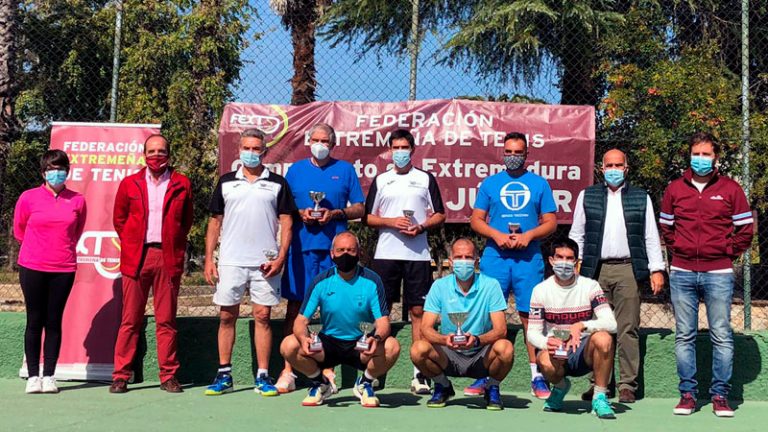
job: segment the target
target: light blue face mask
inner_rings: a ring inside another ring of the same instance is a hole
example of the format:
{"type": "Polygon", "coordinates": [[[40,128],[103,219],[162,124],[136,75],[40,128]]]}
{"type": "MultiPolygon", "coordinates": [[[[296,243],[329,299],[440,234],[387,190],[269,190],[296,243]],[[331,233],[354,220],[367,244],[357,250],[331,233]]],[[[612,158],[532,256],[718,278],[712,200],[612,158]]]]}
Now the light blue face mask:
{"type": "Polygon", "coordinates": [[[553,271],[557,278],[565,281],[570,280],[574,276],[575,272],[575,263],[570,261],[555,261],[552,265],[553,271]]]}
{"type": "Polygon", "coordinates": [[[714,161],[712,158],[701,156],[691,156],[691,167],[695,174],[701,176],[705,176],[709,174],[713,171],[713,165],[714,161]]]}
{"type": "Polygon", "coordinates": [[[255,168],[261,164],[261,155],[257,153],[250,151],[240,151],[240,159],[244,166],[251,168],[255,168]]]}
{"type": "Polygon", "coordinates": [[[395,164],[399,168],[403,168],[409,164],[411,160],[411,154],[410,150],[394,150],[392,153],[392,157],[395,164]]]}
{"type": "Polygon", "coordinates": [[[470,279],[474,273],[475,269],[475,264],[474,260],[453,260],[453,271],[459,281],[466,281],[470,279]]]}
{"type": "Polygon", "coordinates": [[[620,185],[624,182],[625,178],[624,174],[624,170],[614,169],[607,169],[604,174],[604,177],[607,184],[613,187],[616,187],[620,185]]]}
{"type": "Polygon", "coordinates": [[[45,179],[48,184],[53,187],[59,186],[65,183],[67,175],[67,171],[63,170],[49,170],[45,172],[45,179]]]}

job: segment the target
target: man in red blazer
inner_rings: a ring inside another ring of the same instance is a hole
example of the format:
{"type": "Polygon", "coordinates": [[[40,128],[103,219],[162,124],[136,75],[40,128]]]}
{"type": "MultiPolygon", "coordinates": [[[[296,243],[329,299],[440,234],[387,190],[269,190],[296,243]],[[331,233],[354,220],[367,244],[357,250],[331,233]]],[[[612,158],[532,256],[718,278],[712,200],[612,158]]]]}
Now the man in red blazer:
{"type": "Polygon", "coordinates": [[[144,151],[147,167],[126,178],[120,183],[115,200],[113,216],[113,224],[121,242],[122,301],[122,317],[115,348],[113,382],[109,389],[111,393],[127,393],[127,382],[132,373],[131,366],[135,356],[150,286],[153,290],[158,358],[160,373],[161,389],[173,393],[182,392],[182,388],[175,376],[179,368],[177,356],[176,327],[177,300],[183,268],[187,237],[193,222],[193,208],[191,184],[188,178],[169,167],[170,144],[164,136],[157,134],[149,137],[144,143],[144,151]]]}

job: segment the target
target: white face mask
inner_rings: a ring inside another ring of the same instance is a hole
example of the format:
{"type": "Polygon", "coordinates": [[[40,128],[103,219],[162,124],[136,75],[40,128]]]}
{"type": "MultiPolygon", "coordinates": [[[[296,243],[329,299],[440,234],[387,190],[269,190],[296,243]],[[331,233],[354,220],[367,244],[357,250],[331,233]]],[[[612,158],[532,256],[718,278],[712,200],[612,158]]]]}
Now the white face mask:
{"type": "Polygon", "coordinates": [[[311,152],[314,158],[318,160],[324,160],[329,156],[330,150],[325,144],[321,143],[313,143],[311,146],[311,152]]]}

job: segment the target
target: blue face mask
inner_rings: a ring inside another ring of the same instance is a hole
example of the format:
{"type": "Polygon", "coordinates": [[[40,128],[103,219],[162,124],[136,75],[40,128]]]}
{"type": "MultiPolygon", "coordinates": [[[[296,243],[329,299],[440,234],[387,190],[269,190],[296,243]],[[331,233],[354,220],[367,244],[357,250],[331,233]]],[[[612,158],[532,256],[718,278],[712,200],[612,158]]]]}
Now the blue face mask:
{"type": "Polygon", "coordinates": [[[48,184],[53,187],[59,186],[65,183],[67,175],[67,171],[63,170],[49,170],[45,172],[45,179],[48,184]]]}
{"type": "Polygon", "coordinates": [[[240,159],[244,166],[251,168],[255,168],[261,164],[261,155],[251,151],[240,151],[240,159]]]}
{"type": "Polygon", "coordinates": [[[475,265],[474,260],[453,260],[453,271],[459,281],[466,281],[470,279],[474,273],[475,269],[475,265]]]}
{"type": "Polygon", "coordinates": [[[713,165],[714,161],[712,158],[700,156],[691,156],[691,167],[695,174],[701,176],[705,176],[709,174],[713,171],[713,165]]]}
{"type": "Polygon", "coordinates": [[[395,164],[399,168],[403,168],[409,164],[411,160],[411,154],[410,150],[394,150],[392,153],[392,157],[395,164]]]}
{"type": "Polygon", "coordinates": [[[625,179],[623,170],[615,169],[607,169],[604,174],[604,177],[607,184],[611,186],[616,187],[622,184],[625,179]]]}
{"type": "Polygon", "coordinates": [[[569,280],[574,276],[575,272],[575,263],[568,261],[557,261],[552,264],[552,268],[554,273],[557,278],[564,281],[569,280]]]}

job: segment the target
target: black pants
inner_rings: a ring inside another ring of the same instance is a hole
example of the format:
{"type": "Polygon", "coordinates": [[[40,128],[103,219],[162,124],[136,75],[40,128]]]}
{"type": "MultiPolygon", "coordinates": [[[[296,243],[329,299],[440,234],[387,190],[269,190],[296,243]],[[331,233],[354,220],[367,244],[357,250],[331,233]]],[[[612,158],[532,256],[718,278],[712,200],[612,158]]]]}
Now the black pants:
{"type": "Polygon", "coordinates": [[[41,343],[43,329],[45,329],[44,356],[44,365],[43,376],[53,376],[59,355],[61,343],[62,323],[63,312],[74,282],[75,272],[68,272],[64,273],[39,271],[20,267],[19,275],[21,287],[24,295],[27,319],[25,334],[25,352],[29,376],[39,376],[41,343]]]}

